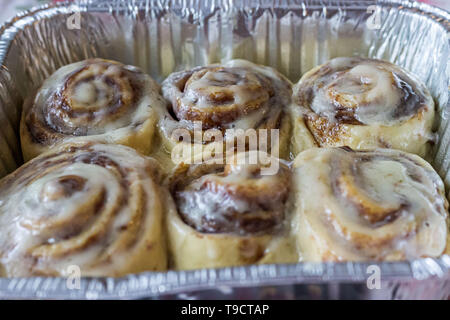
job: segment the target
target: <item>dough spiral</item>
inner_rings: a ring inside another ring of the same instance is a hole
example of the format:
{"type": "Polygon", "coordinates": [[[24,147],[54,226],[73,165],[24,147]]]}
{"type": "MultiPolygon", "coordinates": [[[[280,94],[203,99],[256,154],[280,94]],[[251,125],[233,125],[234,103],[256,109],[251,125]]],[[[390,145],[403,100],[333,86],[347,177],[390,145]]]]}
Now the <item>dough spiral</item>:
{"type": "Polygon", "coordinates": [[[20,128],[22,149],[26,161],[62,142],[86,140],[127,145],[145,154],[150,151],[154,130],[157,120],[154,108],[160,108],[164,104],[159,85],[147,75],[136,68],[113,61],[100,59],[90,59],[62,67],[46,80],[34,97],[25,103],[20,128]]]}
{"type": "MultiPolygon", "coordinates": [[[[232,60],[224,64],[219,64],[196,68],[171,74],[162,84],[162,92],[168,103],[167,107],[162,113],[159,124],[163,145],[168,152],[172,152],[175,146],[181,147],[180,140],[177,134],[180,130],[186,133],[190,141],[183,138],[184,146],[194,144],[203,144],[212,149],[220,150],[224,145],[224,141],[235,141],[229,130],[242,130],[255,129],[259,133],[259,129],[268,129],[268,138],[265,142],[267,146],[264,151],[270,151],[271,144],[276,147],[279,155],[284,156],[287,150],[290,123],[286,116],[286,109],[290,102],[292,91],[290,82],[280,74],[271,68],[254,64],[244,60],[232,60]],[[279,141],[270,142],[271,129],[279,129],[279,141]],[[194,135],[195,128],[199,130],[203,135],[199,140],[194,135]],[[207,132],[220,135],[220,143],[213,136],[208,136],[207,132]]],[[[198,152],[194,149],[190,157],[194,157],[198,152]]],[[[236,131],[234,135],[245,136],[236,131]]],[[[255,148],[247,145],[246,150],[255,148]]]]}
{"type": "Polygon", "coordinates": [[[64,144],[32,160],[0,182],[0,263],[9,277],[42,275],[51,276],[67,276],[69,266],[74,265],[80,268],[81,276],[118,276],[150,270],[165,270],[167,266],[166,250],[162,223],[166,200],[159,185],[158,166],[154,160],[140,156],[135,150],[125,146],[87,143],[89,144],[64,144]]]}
{"type": "Polygon", "coordinates": [[[432,129],[435,111],[433,99],[423,83],[405,70],[388,62],[367,58],[348,57],[333,59],[307,72],[294,87],[292,110],[294,119],[294,152],[297,153],[315,144],[322,147],[347,146],[356,149],[381,148],[391,148],[426,156],[433,138],[432,129]],[[309,133],[309,139],[304,135],[309,133]]]}

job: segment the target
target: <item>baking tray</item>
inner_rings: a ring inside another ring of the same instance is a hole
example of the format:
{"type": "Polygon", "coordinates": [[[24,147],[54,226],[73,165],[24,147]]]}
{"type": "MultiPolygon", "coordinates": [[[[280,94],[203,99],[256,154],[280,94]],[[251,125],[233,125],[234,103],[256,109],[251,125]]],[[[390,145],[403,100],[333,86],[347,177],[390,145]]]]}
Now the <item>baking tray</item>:
{"type": "MultiPolygon", "coordinates": [[[[139,66],[159,81],[173,71],[233,58],[242,58],[275,67],[295,82],[310,68],[336,56],[360,55],[389,60],[410,70],[427,84],[436,102],[439,114],[435,125],[439,139],[434,147],[432,164],[445,181],[447,188],[450,184],[450,155],[449,95],[450,13],[424,4],[400,0],[374,1],[217,0],[213,1],[185,0],[130,1],[80,1],[36,8],[15,17],[0,29],[0,142],[10,150],[0,156],[0,163],[7,171],[14,170],[14,165],[6,168],[6,156],[19,166],[21,161],[17,131],[22,100],[40,85],[45,78],[60,66],[91,57],[103,57],[139,66]]],[[[446,255],[436,259],[429,258],[403,262],[361,263],[309,263],[266,265],[187,271],[150,272],[118,278],[82,278],[76,286],[61,278],[0,278],[0,298],[105,299],[168,298],[195,299],[199,298],[244,299],[272,298],[280,299],[448,299],[450,295],[450,256],[446,255]],[[381,277],[380,286],[373,286],[374,269],[381,277]]]]}

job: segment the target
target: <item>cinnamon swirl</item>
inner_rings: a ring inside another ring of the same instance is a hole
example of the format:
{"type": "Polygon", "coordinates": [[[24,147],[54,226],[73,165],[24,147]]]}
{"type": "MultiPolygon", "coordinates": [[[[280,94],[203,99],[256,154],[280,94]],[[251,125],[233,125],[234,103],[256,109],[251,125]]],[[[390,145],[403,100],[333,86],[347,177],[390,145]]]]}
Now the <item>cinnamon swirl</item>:
{"type": "MultiPolygon", "coordinates": [[[[277,155],[285,156],[287,152],[290,123],[286,116],[286,108],[290,102],[292,90],[291,83],[274,69],[254,64],[244,60],[232,60],[226,63],[196,68],[171,74],[162,84],[162,91],[164,96],[169,103],[160,118],[159,125],[163,147],[170,153],[176,152],[190,148],[191,159],[205,148],[212,150],[222,150],[225,141],[233,141],[237,137],[245,137],[249,128],[257,130],[255,137],[259,139],[257,146],[248,145],[239,152],[251,149],[259,149],[262,143],[265,151],[276,148],[277,155]],[[279,140],[271,136],[272,129],[278,130],[279,140]],[[196,129],[201,133],[200,139],[196,137],[194,133],[196,129]],[[267,137],[260,135],[262,129],[266,129],[267,137]],[[179,132],[185,132],[187,136],[180,137],[179,132]],[[173,150],[176,146],[180,150],[173,150]],[[216,139],[218,134],[221,140],[216,139]]],[[[186,156],[179,156],[180,160],[185,160],[186,156]]]]}
{"type": "Polygon", "coordinates": [[[150,151],[154,129],[157,120],[154,108],[161,108],[164,104],[159,85],[147,75],[143,73],[135,67],[108,60],[98,59],[92,59],[75,63],[62,67],[47,79],[34,97],[25,102],[20,131],[22,150],[26,161],[62,142],[86,140],[127,145],[145,154],[150,151]]]}
{"type": "Polygon", "coordinates": [[[336,58],[307,72],[294,87],[292,110],[294,119],[293,150],[297,153],[308,148],[315,142],[319,146],[349,146],[355,149],[380,148],[391,148],[426,156],[433,138],[432,129],[435,111],[434,103],[425,85],[417,78],[402,68],[385,61],[355,57],[351,58],[336,58]],[[304,137],[309,130],[309,140],[304,137]]]}
{"type": "Polygon", "coordinates": [[[288,236],[288,203],[291,186],[290,171],[288,167],[273,157],[261,158],[262,152],[250,151],[232,156],[228,164],[216,164],[208,162],[190,166],[182,164],[177,167],[171,179],[171,192],[174,198],[178,212],[169,213],[167,218],[170,251],[175,269],[189,269],[215,267],[234,266],[257,263],[284,262],[296,262],[296,255],[293,243],[288,236]],[[271,166],[274,171],[267,175],[265,171],[271,166]]]}
{"type": "Polygon", "coordinates": [[[80,268],[81,276],[117,276],[149,270],[165,270],[167,262],[164,234],[162,230],[163,210],[170,211],[170,207],[159,184],[158,167],[156,161],[139,155],[135,150],[125,146],[87,143],[89,144],[64,144],[57,147],[51,152],[43,154],[27,163],[16,171],[3,179],[0,183],[0,264],[8,277],[45,276],[67,276],[71,265],[80,268]]]}
{"type": "Polygon", "coordinates": [[[440,256],[446,249],[448,233],[448,203],[445,197],[443,182],[430,165],[418,156],[391,149],[377,149],[373,151],[354,151],[347,147],[342,148],[315,148],[304,151],[294,161],[294,175],[296,198],[295,227],[300,254],[305,261],[331,261],[400,260],[440,256]]]}

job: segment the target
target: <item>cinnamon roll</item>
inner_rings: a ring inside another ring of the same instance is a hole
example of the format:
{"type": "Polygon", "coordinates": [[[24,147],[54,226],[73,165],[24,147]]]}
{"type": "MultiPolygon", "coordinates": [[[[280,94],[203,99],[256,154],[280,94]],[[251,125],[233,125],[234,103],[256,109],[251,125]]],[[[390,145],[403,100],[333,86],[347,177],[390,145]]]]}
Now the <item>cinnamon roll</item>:
{"type": "Polygon", "coordinates": [[[149,270],[165,270],[167,265],[165,242],[162,223],[164,210],[171,210],[160,186],[161,177],[158,176],[158,167],[156,161],[142,156],[134,150],[126,146],[87,143],[89,144],[64,144],[57,147],[51,152],[42,154],[0,181],[0,264],[8,277],[45,276],[67,276],[73,266],[79,267],[82,276],[117,276],[149,270]]]}
{"type": "Polygon", "coordinates": [[[20,134],[24,159],[28,160],[62,142],[86,140],[110,143],[121,144],[132,147],[145,154],[149,153],[157,120],[155,109],[164,105],[164,100],[160,94],[160,87],[156,82],[136,68],[113,61],[100,59],[90,59],[65,66],[59,69],[45,81],[34,97],[25,102],[21,122],[20,134]]]}
{"type": "Polygon", "coordinates": [[[448,203],[445,197],[443,182],[438,175],[428,163],[418,156],[391,149],[376,149],[372,151],[354,151],[346,146],[342,148],[315,148],[304,151],[294,160],[295,202],[295,232],[300,255],[305,261],[328,261],[401,260],[425,257],[437,257],[444,253],[448,236],[448,203]]]}
{"type": "Polygon", "coordinates": [[[294,87],[292,110],[294,120],[293,139],[293,149],[296,154],[314,144],[321,147],[332,146],[348,146],[355,149],[391,148],[426,156],[433,138],[432,129],[435,111],[434,103],[427,88],[419,79],[400,67],[384,61],[364,58],[353,57],[351,58],[336,58],[307,72],[294,87]],[[309,138],[304,137],[309,131],[309,138]]]}
{"type": "Polygon", "coordinates": [[[191,165],[180,164],[176,168],[170,181],[171,191],[178,211],[167,214],[167,221],[170,252],[174,269],[189,269],[243,265],[257,263],[294,262],[297,258],[293,243],[288,235],[289,221],[288,208],[291,185],[289,168],[283,163],[272,157],[261,157],[266,155],[256,151],[235,154],[227,164],[218,164],[207,161],[201,164],[191,165]]]}
{"type": "Polygon", "coordinates": [[[287,118],[286,108],[290,102],[292,91],[290,82],[283,76],[271,68],[254,64],[244,60],[232,60],[224,64],[200,67],[171,74],[162,84],[162,92],[168,103],[160,118],[159,125],[163,147],[176,158],[180,160],[192,159],[195,155],[206,150],[220,152],[227,142],[231,142],[231,147],[238,147],[239,151],[261,149],[266,152],[271,150],[277,156],[285,156],[287,152],[290,123],[287,118]],[[239,148],[236,138],[241,139],[243,147],[239,148]],[[272,136],[273,130],[278,130],[278,137],[272,136]],[[256,132],[247,133],[247,129],[255,129],[256,132]],[[181,153],[187,149],[189,153],[181,153]],[[194,134],[197,130],[201,135],[194,134]]]}

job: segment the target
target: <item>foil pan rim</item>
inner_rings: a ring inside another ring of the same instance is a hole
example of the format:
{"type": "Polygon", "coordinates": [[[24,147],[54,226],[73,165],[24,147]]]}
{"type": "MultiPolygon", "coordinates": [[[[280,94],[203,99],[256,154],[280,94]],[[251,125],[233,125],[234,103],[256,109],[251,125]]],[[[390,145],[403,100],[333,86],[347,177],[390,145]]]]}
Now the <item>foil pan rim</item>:
{"type": "Polygon", "coordinates": [[[77,288],[70,289],[69,284],[70,279],[50,277],[14,278],[0,278],[0,299],[22,298],[40,299],[45,298],[62,299],[132,299],[177,294],[194,290],[227,290],[227,288],[250,287],[268,285],[317,284],[327,284],[343,282],[350,283],[358,283],[365,282],[370,274],[366,272],[369,266],[378,266],[381,276],[381,280],[385,283],[392,281],[400,282],[421,281],[436,279],[443,281],[450,281],[450,255],[444,255],[439,258],[426,258],[409,261],[393,262],[373,262],[308,263],[288,264],[256,265],[215,269],[205,269],[184,271],[150,272],[145,272],[138,274],[132,274],[119,278],[104,277],[86,278],[81,278],[77,288]]]}
{"type": "MultiPolygon", "coordinates": [[[[360,283],[367,280],[367,267],[373,265],[380,267],[382,281],[423,281],[435,278],[450,282],[450,255],[444,255],[438,258],[426,258],[409,261],[391,262],[358,262],[257,265],[187,271],[148,272],[133,274],[120,278],[80,278],[80,289],[68,290],[67,279],[46,277],[20,278],[0,278],[0,299],[14,298],[95,299],[126,299],[175,294],[192,290],[204,290],[213,289],[220,290],[227,287],[248,287],[266,285],[277,285],[307,283],[333,283],[337,282],[360,283]]],[[[3,66],[11,43],[18,32],[26,26],[44,17],[48,18],[58,14],[67,14],[77,11],[105,11],[114,12],[129,10],[126,4],[118,8],[117,2],[101,0],[96,2],[86,1],[66,2],[50,5],[41,5],[18,14],[0,27],[0,65],[3,66]]],[[[361,0],[356,3],[349,0],[339,2],[328,0],[313,0],[309,1],[291,0],[279,0],[275,5],[301,5],[311,7],[314,3],[318,7],[355,9],[360,10],[371,4],[383,6],[403,6],[409,9],[418,11],[441,25],[450,35],[450,12],[422,3],[417,3],[406,0],[361,0]]],[[[136,0],[133,4],[153,3],[167,9],[168,0],[136,0]]],[[[202,2],[195,0],[174,0],[172,5],[198,4],[202,2]]],[[[233,2],[233,6],[250,4],[253,0],[239,0],[233,2]]],[[[215,6],[230,2],[231,0],[212,0],[215,6]]],[[[210,6],[207,10],[215,10],[210,6]]],[[[264,0],[259,1],[270,4],[264,0]]]]}
{"type": "MultiPolygon", "coordinates": [[[[50,4],[37,5],[27,10],[22,11],[0,26],[0,66],[4,66],[4,61],[7,55],[10,45],[18,31],[25,26],[39,19],[43,16],[47,17],[51,17],[57,14],[90,11],[108,11],[112,13],[129,10],[130,6],[129,1],[99,0],[80,0],[70,1],[66,0],[61,2],[50,4]]],[[[389,6],[393,5],[419,11],[444,27],[449,35],[449,44],[450,42],[450,13],[444,9],[420,2],[416,2],[413,0],[360,0],[356,2],[353,0],[342,0],[338,1],[328,0],[278,0],[275,5],[280,6],[284,4],[287,8],[291,7],[312,8],[318,8],[351,9],[360,10],[366,8],[371,5],[389,6]]],[[[134,5],[143,6],[157,5],[161,8],[192,7],[196,9],[207,9],[213,11],[217,8],[243,8],[255,1],[253,0],[209,0],[213,5],[205,5],[208,1],[203,2],[198,0],[131,0],[134,5]]],[[[264,3],[258,8],[270,7],[274,7],[273,1],[269,0],[259,0],[259,3],[264,3]]]]}

